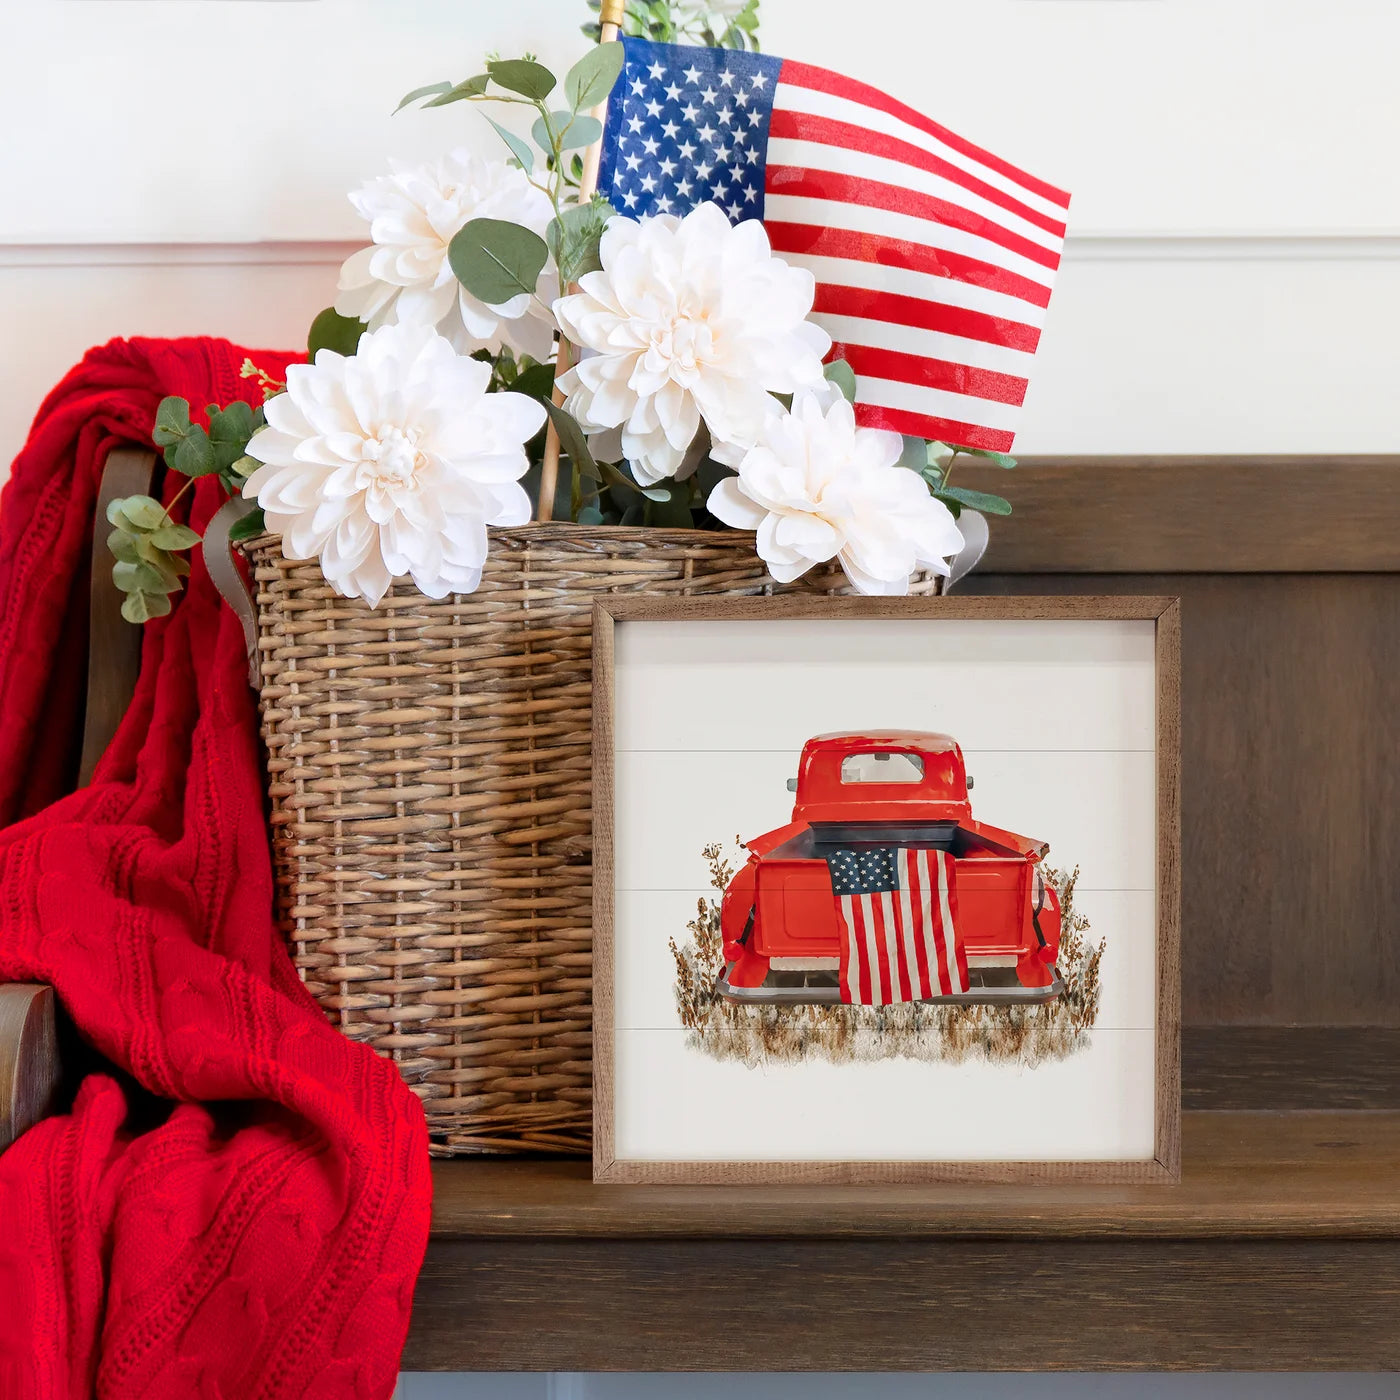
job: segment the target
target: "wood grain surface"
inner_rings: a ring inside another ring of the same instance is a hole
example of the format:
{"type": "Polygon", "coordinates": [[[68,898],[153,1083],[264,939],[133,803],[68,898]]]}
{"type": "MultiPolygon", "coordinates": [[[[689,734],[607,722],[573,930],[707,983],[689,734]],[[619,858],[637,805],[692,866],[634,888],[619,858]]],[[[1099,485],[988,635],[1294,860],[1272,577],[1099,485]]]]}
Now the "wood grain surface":
{"type": "Polygon", "coordinates": [[[51,987],[29,984],[0,984],[0,1151],[50,1111],[59,1087],[60,1071],[55,1022],[55,999],[51,987]]]}
{"type": "Polygon", "coordinates": [[[834,1186],[731,1183],[721,1190],[705,1185],[618,1185],[593,1183],[586,1163],[542,1158],[434,1162],[433,1241],[473,1239],[696,1238],[1073,1238],[1142,1236],[1184,1238],[1243,1236],[1322,1238],[1344,1234],[1400,1240],[1400,1113],[1203,1113],[1184,1114],[1182,1182],[1170,1191],[1148,1185],[1048,1182],[1025,1185],[963,1184],[834,1186]]]}
{"type": "Polygon", "coordinates": [[[403,1365],[406,1370],[594,1371],[749,1370],[809,1371],[1182,1370],[1340,1371],[1400,1369],[1400,1329],[1395,1326],[1394,1298],[1400,1290],[1400,1251],[1393,1243],[1361,1240],[1172,1240],[994,1241],[912,1240],[649,1240],[435,1242],[420,1277],[403,1365]]]}
{"type": "Polygon", "coordinates": [[[1094,596],[1058,590],[1059,596],[835,597],[784,596],[735,598],[605,595],[593,607],[593,1087],[593,1177],[604,1183],[784,1183],[1023,1182],[1039,1184],[1072,1180],[1125,1183],[1174,1182],[1179,1174],[1180,1144],[1181,630],[1179,605],[1172,596],[1094,596]],[[615,864],[615,628],[630,622],[823,622],[838,620],[1149,620],[1155,623],[1157,903],[1156,1034],[1153,1157],[1143,1161],[861,1161],[857,1142],[848,1161],[620,1161],[615,1154],[614,1094],[615,864]]]}
{"type": "Polygon", "coordinates": [[[1239,573],[1389,571],[1400,569],[1400,456],[1025,458],[1016,472],[958,462],[956,484],[1001,494],[1013,503],[1013,515],[993,521],[988,551],[980,568],[992,572],[1228,572],[1239,573]]]}
{"type": "Polygon", "coordinates": [[[977,575],[965,585],[987,595],[1107,592],[1180,594],[1182,629],[1182,984],[1184,1025],[1400,1026],[1400,746],[1393,733],[1400,706],[1400,574],[1158,575],[1001,575],[977,575]]]}

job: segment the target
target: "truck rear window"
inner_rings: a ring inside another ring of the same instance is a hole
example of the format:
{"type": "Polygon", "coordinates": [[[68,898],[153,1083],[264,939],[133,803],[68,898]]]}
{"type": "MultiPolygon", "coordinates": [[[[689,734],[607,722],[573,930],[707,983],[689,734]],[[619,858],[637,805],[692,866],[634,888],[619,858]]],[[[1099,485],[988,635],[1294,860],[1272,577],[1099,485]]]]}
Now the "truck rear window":
{"type": "Polygon", "coordinates": [[[874,752],[847,755],[841,763],[841,783],[919,783],[924,777],[923,758],[916,754],[900,752],[874,752]]]}

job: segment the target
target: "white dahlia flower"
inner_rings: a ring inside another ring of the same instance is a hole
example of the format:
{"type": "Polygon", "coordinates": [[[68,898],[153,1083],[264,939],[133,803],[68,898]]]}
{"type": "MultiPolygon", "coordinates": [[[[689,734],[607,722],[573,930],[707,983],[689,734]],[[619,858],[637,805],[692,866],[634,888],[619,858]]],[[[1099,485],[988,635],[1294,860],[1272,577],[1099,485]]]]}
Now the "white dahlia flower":
{"type": "Polygon", "coordinates": [[[286,392],[266,402],[267,426],[252,436],[247,453],[264,464],[249,476],[242,495],[257,500],[289,560],[318,559],[327,580],[338,593],[377,605],[395,577],[409,576],[424,594],[436,598],[475,590],[487,555],[487,525],[520,525],[530,520],[531,502],[518,482],[529,466],[523,445],[544,425],[544,408],[524,394],[488,392],[490,366],[460,354],[429,326],[393,325],[363,335],[354,357],[321,349],[314,363],[289,366],[286,392]]]}
{"type": "Polygon", "coordinates": [[[961,550],[964,541],[949,509],[932,496],[920,475],[898,465],[903,442],[897,433],[856,427],[853,408],[844,398],[803,391],[795,396],[792,410],[768,421],[756,446],[741,460],[738,477],[722,480],[708,497],[708,510],[727,525],[757,531],[757,549],[776,582],[792,582],[815,565],[837,559],[856,590],[866,594],[904,595],[916,568],[948,575],[948,558],[961,550]]]}
{"type": "Polygon", "coordinates": [[[500,305],[489,305],[476,299],[456,280],[447,257],[451,239],[469,220],[485,217],[519,224],[544,237],[553,215],[551,201],[518,167],[458,150],[427,166],[408,166],[393,161],[390,174],[370,181],[349,196],[353,206],[369,222],[372,245],[352,255],[341,268],[335,309],[342,315],[358,317],[372,329],[395,323],[433,326],[460,351],[498,350],[504,345],[542,361],[550,357],[555,326],[546,307],[558,291],[558,276],[551,262],[542,272],[535,299],[523,293],[500,305]]]}
{"type": "Polygon", "coordinates": [[[720,453],[751,447],[774,404],[769,392],[788,393],[822,384],[822,358],[831,346],[828,334],[806,319],[814,301],[814,276],[773,255],[763,225],[755,220],[732,226],[717,206],[706,202],[682,218],[663,214],[640,222],[617,216],[608,222],[600,244],[601,269],[581,277],[579,293],[560,298],[553,307],[564,335],[589,352],[561,380],[571,410],[588,431],[621,427],[623,450],[642,485],[676,475],[703,419],[720,453]]]}

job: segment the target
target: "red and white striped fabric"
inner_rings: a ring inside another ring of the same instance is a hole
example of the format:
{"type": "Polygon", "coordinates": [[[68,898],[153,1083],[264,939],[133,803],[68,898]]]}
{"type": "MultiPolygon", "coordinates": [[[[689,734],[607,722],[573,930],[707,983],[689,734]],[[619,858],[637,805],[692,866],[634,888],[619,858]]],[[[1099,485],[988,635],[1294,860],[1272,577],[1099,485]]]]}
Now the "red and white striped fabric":
{"type": "Polygon", "coordinates": [[[827,857],[841,930],[840,989],[842,1002],[878,1006],[920,1001],[967,991],[969,981],[965,951],[957,931],[957,901],[954,857],[947,852],[895,847],[839,849],[827,857]]]}
{"type": "Polygon", "coordinates": [[[857,374],[857,419],[865,425],[996,452],[1010,451],[1062,250],[1070,196],[963,139],[878,90],[826,70],[784,60],[776,86],[765,163],[764,220],[774,251],[814,272],[818,285],[814,315],[857,374]]]}

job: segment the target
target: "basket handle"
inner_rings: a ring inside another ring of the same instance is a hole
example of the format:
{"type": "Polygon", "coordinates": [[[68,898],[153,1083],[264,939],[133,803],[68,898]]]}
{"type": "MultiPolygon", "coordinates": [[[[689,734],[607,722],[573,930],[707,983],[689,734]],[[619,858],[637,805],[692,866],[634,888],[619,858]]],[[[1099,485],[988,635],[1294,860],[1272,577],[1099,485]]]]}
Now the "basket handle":
{"type": "Polygon", "coordinates": [[[205,531],[203,549],[205,565],[212,582],[238,618],[243,630],[248,661],[249,684],[256,690],[260,688],[257,616],[254,597],[234,557],[230,533],[234,525],[257,508],[256,502],[234,495],[214,513],[205,531]]]}
{"type": "Polygon", "coordinates": [[[989,528],[985,517],[976,511],[963,509],[957,521],[964,538],[964,548],[951,560],[949,576],[944,580],[942,591],[945,595],[975,568],[985,553],[989,540],[989,528]]]}

